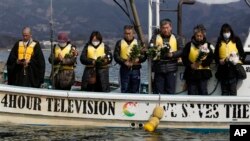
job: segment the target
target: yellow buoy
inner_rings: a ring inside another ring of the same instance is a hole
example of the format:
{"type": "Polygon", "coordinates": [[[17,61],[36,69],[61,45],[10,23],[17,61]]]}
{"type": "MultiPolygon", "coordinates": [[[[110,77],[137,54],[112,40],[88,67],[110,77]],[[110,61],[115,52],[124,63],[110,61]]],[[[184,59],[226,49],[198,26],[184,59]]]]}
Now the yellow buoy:
{"type": "Polygon", "coordinates": [[[154,109],[153,113],[153,117],[156,117],[160,119],[162,118],[164,113],[164,109],[162,107],[158,106],[157,105],[154,109]]]}
{"type": "Polygon", "coordinates": [[[152,123],[148,122],[144,124],[144,130],[151,132],[153,132],[155,129],[155,127],[152,123]]]}
{"type": "Polygon", "coordinates": [[[153,124],[155,128],[158,126],[160,121],[159,120],[157,117],[152,117],[149,119],[149,123],[153,124]]]}

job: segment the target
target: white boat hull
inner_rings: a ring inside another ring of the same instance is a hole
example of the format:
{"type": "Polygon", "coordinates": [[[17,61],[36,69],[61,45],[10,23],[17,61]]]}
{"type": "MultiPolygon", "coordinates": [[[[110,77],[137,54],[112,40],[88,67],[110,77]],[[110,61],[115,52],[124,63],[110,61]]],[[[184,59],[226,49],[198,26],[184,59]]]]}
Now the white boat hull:
{"type": "MultiPolygon", "coordinates": [[[[19,87],[4,85],[0,85],[0,97],[1,101],[0,108],[0,123],[30,124],[41,125],[68,125],[114,127],[127,127],[140,128],[151,116],[154,108],[159,102],[159,95],[139,94],[100,93],[65,91],[41,89],[19,87]]],[[[159,128],[212,128],[229,129],[230,124],[246,124],[250,123],[250,112],[249,108],[250,98],[241,96],[197,96],[175,95],[161,95],[160,105],[163,106],[165,112],[163,117],[160,121],[159,128]]]]}

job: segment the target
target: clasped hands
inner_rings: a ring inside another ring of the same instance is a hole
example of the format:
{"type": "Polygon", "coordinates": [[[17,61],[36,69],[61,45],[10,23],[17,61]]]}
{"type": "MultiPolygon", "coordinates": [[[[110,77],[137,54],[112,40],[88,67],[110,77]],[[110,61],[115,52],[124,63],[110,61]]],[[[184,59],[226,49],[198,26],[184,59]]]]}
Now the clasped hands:
{"type": "Polygon", "coordinates": [[[22,65],[24,66],[22,67],[27,67],[30,61],[26,59],[23,59],[19,60],[18,58],[17,63],[17,64],[22,65]]]}
{"type": "Polygon", "coordinates": [[[136,58],[136,59],[132,61],[130,60],[126,60],[124,64],[128,67],[130,68],[131,67],[134,65],[140,64],[139,63],[139,58],[136,58]]]}

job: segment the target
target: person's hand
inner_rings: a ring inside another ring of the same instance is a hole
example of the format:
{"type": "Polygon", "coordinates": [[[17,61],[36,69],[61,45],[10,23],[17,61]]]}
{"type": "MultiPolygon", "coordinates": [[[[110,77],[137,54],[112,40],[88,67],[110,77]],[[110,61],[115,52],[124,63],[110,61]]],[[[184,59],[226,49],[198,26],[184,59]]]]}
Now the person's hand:
{"type": "Polygon", "coordinates": [[[28,67],[29,62],[30,61],[26,59],[23,63],[24,67],[28,67]]]}
{"type": "Polygon", "coordinates": [[[129,61],[125,61],[125,65],[128,67],[132,67],[133,63],[129,61]]]}
{"type": "Polygon", "coordinates": [[[78,51],[74,48],[72,48],[72,52],[73,56],[78,56],[78,51]]]}
{"type": "Polygon", "coordinates": [[[133,63],[133,65],[138,65],[140,60],[138,59],[140,58],[136,58],[133,63]]]}
{"type": "Polygon", "coordinates": [[[26,64],[26,60],[24,59],[20,60],[17,60],[17,64],[25,66],[26,64]]]}
{"type": "Polygon", "coordinates": [[[18,58],[16,63],[20,65],[23,65],[23,60],[20,60],[18,58]]]}
{"type": "Polygon", "coordinates": [[[199,65],[200,64],[196,62],[192,64],[191,63],[191,68],[195,70],[198,69],[199,65]]]}
{"type": "Polygon", "coordinates": [[[172,58],[173,57],[173,53],[172,52],[168,52],[170,53],[167,53],[167,57],[172,58]]]}
{"type": "Polygon", "coordinates": [[[63,60],[63,58],[60,52],[58,55],[58,60],[61,61],[63,60]]]}
{"type": "Polygon", "coordinates": [[[224,65],[226,60],[227,59],[220,59],[220,61],[219,61],[221,65],[224,65]]]}

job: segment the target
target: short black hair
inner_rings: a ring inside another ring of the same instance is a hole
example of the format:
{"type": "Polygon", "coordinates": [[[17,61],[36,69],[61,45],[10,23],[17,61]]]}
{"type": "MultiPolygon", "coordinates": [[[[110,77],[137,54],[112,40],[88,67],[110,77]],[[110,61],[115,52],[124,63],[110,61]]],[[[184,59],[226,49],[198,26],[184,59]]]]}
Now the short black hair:
{"type": "Polygon", "coordinates": [[[172,21],[170,19],[166,18],[167,19],[162,19],[160,22],[160,27],[161,27],[166,24],[168,24],[172,25],[172,21]]]}
{"type": "Polygon", "coordinates": [[[206,29],[203,24],[199,24],[195,26],[193,30],[194,34],[198,33],[196,32],[202,32],[205,36],[206,34],[206,29]]]}
{"type": "Polygon", "coordinates": [[[88,42],[91,43],[94,37],[98,38],[96,39],[99,40],[101,43],[102,41],[102,36],[100,32],[98,31],[93,31],[91,34],[88,42]]]}
{"type": "Polygon", "coordinates": [[[125,30],[128,29],[133,30],[134,28],[134,26],[132,25],[125,25],[123,29],[125,30]]]}

